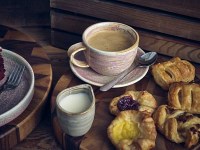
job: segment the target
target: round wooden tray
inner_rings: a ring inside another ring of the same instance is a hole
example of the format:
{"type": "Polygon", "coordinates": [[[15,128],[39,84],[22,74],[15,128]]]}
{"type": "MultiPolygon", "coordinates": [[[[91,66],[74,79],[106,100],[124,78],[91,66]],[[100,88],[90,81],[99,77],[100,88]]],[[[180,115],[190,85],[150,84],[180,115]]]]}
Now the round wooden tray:
{"type": "MultiPolygon", "coordinates": [[[[56,138],[63,148],[64,149],[72,150],[77,149],[95,149],[108,150],[115,149],[111,143],[107,136],[107,132],[106,131],[108,126],[114,117],[109,113],[108,106],[111,99],[122,94],[126,91],[131,90],[146,90],[153,94],[157,101],[159,105],[167,103],[167,92],[162,90],[158,85],[156,85],[150,72],[150,70],[145,77],[140,81],[135,84],[122,88],[112,89],[106,92],[100,92],[99,87],[93,86],[94,91],[96,99],[96,109],[95,118],[91,129],[86,135],[79,137],[74,138],[64,133],[60,127],[56,113],[56,109],[55,104],[57,94],[64,89],[80,84],[85,83],[79,79],[74,75],[70,71],[62,76],[57,83],[54,89],[51,100],[51,109],[52,123],[54,131],[56,138]]],[[[156,142],[156,146],[153,150],[186,150],[183,144],[178,144],[171,142],[168,140],[158,132],[158,134],[156,142]]],[[[158,61],[163,61],[169,59],[160,55],[158,61]]],[[[196,66],[196,71],[197,75],[200,75],[200,65],[196,66]]]]}
{"type": "Polygon", "coordinates": [[[22,56],[29,62],[33,69],[35,77],[35,90],[33,98],[31,102],[25,111],[19,116],[11,122],[1,127],[0,128],[0,149],[9,149],[24,139],[38,124],[41,119],[42,114],[52,82],[52,70],[50,62],[48,57],[43,48],[38,44],[29,36],[17,30],[1,25],[0,26],[0,45],[1,47],[15,52],[22,56]]]}

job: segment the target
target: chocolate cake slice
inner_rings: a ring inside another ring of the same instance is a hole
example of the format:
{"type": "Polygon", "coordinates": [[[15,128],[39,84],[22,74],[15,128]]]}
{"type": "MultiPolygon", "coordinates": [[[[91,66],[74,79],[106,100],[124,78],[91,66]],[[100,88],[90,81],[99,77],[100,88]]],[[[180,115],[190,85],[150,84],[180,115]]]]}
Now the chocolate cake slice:
{"type": "Polygon", "coordinates": [[[2,49],[0,46],[0,81],[5,77],[5,73],[4,62],[3,58],[1,52],[2,54],[2,49]]]}

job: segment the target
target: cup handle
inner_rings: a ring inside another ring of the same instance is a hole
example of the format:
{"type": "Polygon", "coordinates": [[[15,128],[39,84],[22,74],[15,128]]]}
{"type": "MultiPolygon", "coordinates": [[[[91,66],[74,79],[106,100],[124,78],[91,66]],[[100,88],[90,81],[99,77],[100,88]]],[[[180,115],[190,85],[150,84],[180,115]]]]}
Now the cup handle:
{"type": "Polygon", "coordinates": [[[86,50],[86,47],[83,47],[76,49],[71,53],[70,57],[70,61],[75,65],[82,68],[88,68],[89,66],[87,62],[79,60],[76,59],[75,56],[78,52],[86,50]]]}

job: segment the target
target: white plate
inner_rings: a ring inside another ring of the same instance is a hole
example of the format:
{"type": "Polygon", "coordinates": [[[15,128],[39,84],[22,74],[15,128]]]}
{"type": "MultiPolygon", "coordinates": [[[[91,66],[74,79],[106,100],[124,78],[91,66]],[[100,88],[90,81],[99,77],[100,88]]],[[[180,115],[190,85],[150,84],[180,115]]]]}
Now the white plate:
{"type": "MultiPolygon", "coordinates": [[[[90,68],[81,68],[74,65],[70,62],[70,66],[73,73],[79,78],[83,81],[90,84],[97,86],[101,86],[108,82],[112,80],[115,76],[107,76],[101,75],[96,72],[90,68]]],[[[145,76],[149,69],[149,67],[137,67],[132,71],[117,84],[112,88],[116,88],[128,86],[135,83],[139,81],[145,76]]],[[[136,59],[143,54],[144,54],[144,51],[140,48],[138,48],[138,50],[137,54],[136,59]]],[[[80,56],[84,57],[83,55],[80,56]]]]}
{"type": "Polygon", "coordinates": [[[23,65],[25,66],[25,70],[22,77],[20,84],[15,89],[7,91],[0,93],[0,108],[1,106],[0,115],[0,127],[8,123],[18,117],[27,107],[32,99],[34,91],[34,81],[35,83],[34,73],[31,66],[30,65],[23,57],[9,50],[3,49],[2,51],[2,55],[4,59],[4,65],[6,70],[5,75],[5,79],[17,64],[23,65]]]}

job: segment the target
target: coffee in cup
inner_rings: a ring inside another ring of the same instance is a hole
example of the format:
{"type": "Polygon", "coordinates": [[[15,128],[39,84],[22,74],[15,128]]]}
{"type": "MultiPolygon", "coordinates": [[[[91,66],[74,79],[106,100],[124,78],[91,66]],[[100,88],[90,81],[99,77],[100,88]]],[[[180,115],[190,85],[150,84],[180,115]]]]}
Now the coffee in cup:
{"type": "Polygon", "coordinates": [[[132,46],[133,43],[135,43],[134,39],[128,34],[124,32],[120,31],[102,31],[98,33],[96,33],[89,38],[88,41],[88,45],[89,45],[94,48],[97,49],[104,51],[114,52],[117,51],[121,51],[127,49],[132,46]]]}
{"type": "Polygon", "coordinates": [[[109,76],[116,75],[122,72],[131,66],[136,56],[139,42],[139,36],[137,32],[131,27],[127,25],[121,23],[113,22],[103,22],[92,25],[85,30],[82,36],[83,42],[75,44],[71,46],[68,50],[68,54],[70,57],[70,61],[75,65],[79,67],[91,67],[95,71],[100,74],[109,76]],[[81,61],[76,59],[74,55],[83,50],[86,61],[81,61]],[[80,48],[76,49],[75,48],[77,44],[80,45],[80,44],[84,45],[80,48]]]}

